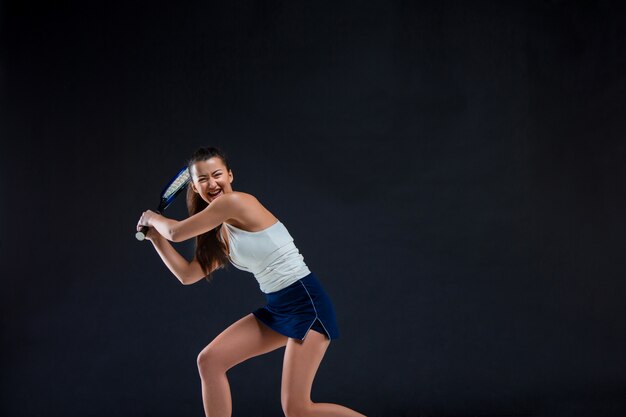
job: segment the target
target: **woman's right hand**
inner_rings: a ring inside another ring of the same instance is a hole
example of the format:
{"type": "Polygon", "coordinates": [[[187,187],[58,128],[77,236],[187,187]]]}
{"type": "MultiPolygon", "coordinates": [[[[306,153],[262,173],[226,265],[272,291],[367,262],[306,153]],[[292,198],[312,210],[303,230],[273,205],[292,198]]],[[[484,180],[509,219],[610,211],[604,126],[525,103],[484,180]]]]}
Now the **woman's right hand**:
{"type": "MultiPolygon", "coordinates": [[[[162,237],[154,227],[149,227],[147,232],[145,235],[145,240],[155,241],[158,240],[162,237]]],[[[137,225],[137,231],[139,231],[140,230],[142,226],[137,225]]]]}

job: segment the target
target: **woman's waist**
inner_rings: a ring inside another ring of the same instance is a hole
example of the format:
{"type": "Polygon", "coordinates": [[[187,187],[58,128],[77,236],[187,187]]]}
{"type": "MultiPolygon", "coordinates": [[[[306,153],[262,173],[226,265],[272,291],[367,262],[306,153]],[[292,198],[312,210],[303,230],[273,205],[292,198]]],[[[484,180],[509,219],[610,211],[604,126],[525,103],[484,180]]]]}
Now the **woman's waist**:
{"type": "Polygon", "coordinates": [[[288,285],[278,290],[271,292],[265,294],[267,301],[271,303],[275,301],[289,298],[298,293],[303,293],[312,298],[323,297],[328,297],[318,277],[313,272],[309,271],[306,275],[299,278],[288,285]]]}

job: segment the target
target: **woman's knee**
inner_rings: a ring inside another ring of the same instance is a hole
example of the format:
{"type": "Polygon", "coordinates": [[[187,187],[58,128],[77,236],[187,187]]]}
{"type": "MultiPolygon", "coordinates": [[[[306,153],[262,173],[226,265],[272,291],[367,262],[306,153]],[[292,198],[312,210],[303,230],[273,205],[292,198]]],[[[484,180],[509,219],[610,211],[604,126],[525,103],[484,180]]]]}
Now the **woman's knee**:
{"type": "Polygon", "coordinates": [[[220,349],[215,346],[209,344],[198,354],[197,359],[197,365],[200,373],[220,372],[225,373],[228,369],[228,365],[220,353],[220,349]]]}
{"type": "Polygon", "coordinates": [[[292,399],[285,395],[281,400],[282,409],[285,416],[288,417],[304,417],[308,416],[312,403],[311,401],[298,400],[292,399]]]}

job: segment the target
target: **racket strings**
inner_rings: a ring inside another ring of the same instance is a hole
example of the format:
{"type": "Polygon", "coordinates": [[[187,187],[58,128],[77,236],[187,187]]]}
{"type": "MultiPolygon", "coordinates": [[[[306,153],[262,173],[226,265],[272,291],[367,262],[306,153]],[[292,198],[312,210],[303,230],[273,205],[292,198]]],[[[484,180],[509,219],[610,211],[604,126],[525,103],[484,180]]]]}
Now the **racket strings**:
{"type": "Polygon", "coordinates": [[[163,198],[167,199],[174,194],[183,187],[186,186],[190,179],[190,175],[188,171],[189,170],[185,170],[171,183],[163,193],[163,198]]]}

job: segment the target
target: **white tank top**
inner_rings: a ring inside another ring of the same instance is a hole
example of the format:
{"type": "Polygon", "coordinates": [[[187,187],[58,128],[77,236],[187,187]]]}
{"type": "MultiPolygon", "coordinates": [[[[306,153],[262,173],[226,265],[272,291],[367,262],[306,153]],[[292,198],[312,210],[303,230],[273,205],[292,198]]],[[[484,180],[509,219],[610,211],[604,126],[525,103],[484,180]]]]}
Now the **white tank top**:
{"type": "Polygon", "coordinates": [[[236,268],[253,273],[260,286],[261,291],[265,293],[275,292],[288,286],[309,274],[311,274],[286,227],[279,221],[261,231],[251,232],[240,229],[227,223],[223,223],[228,236],[229,256],[230,261],[236,268]]]}

